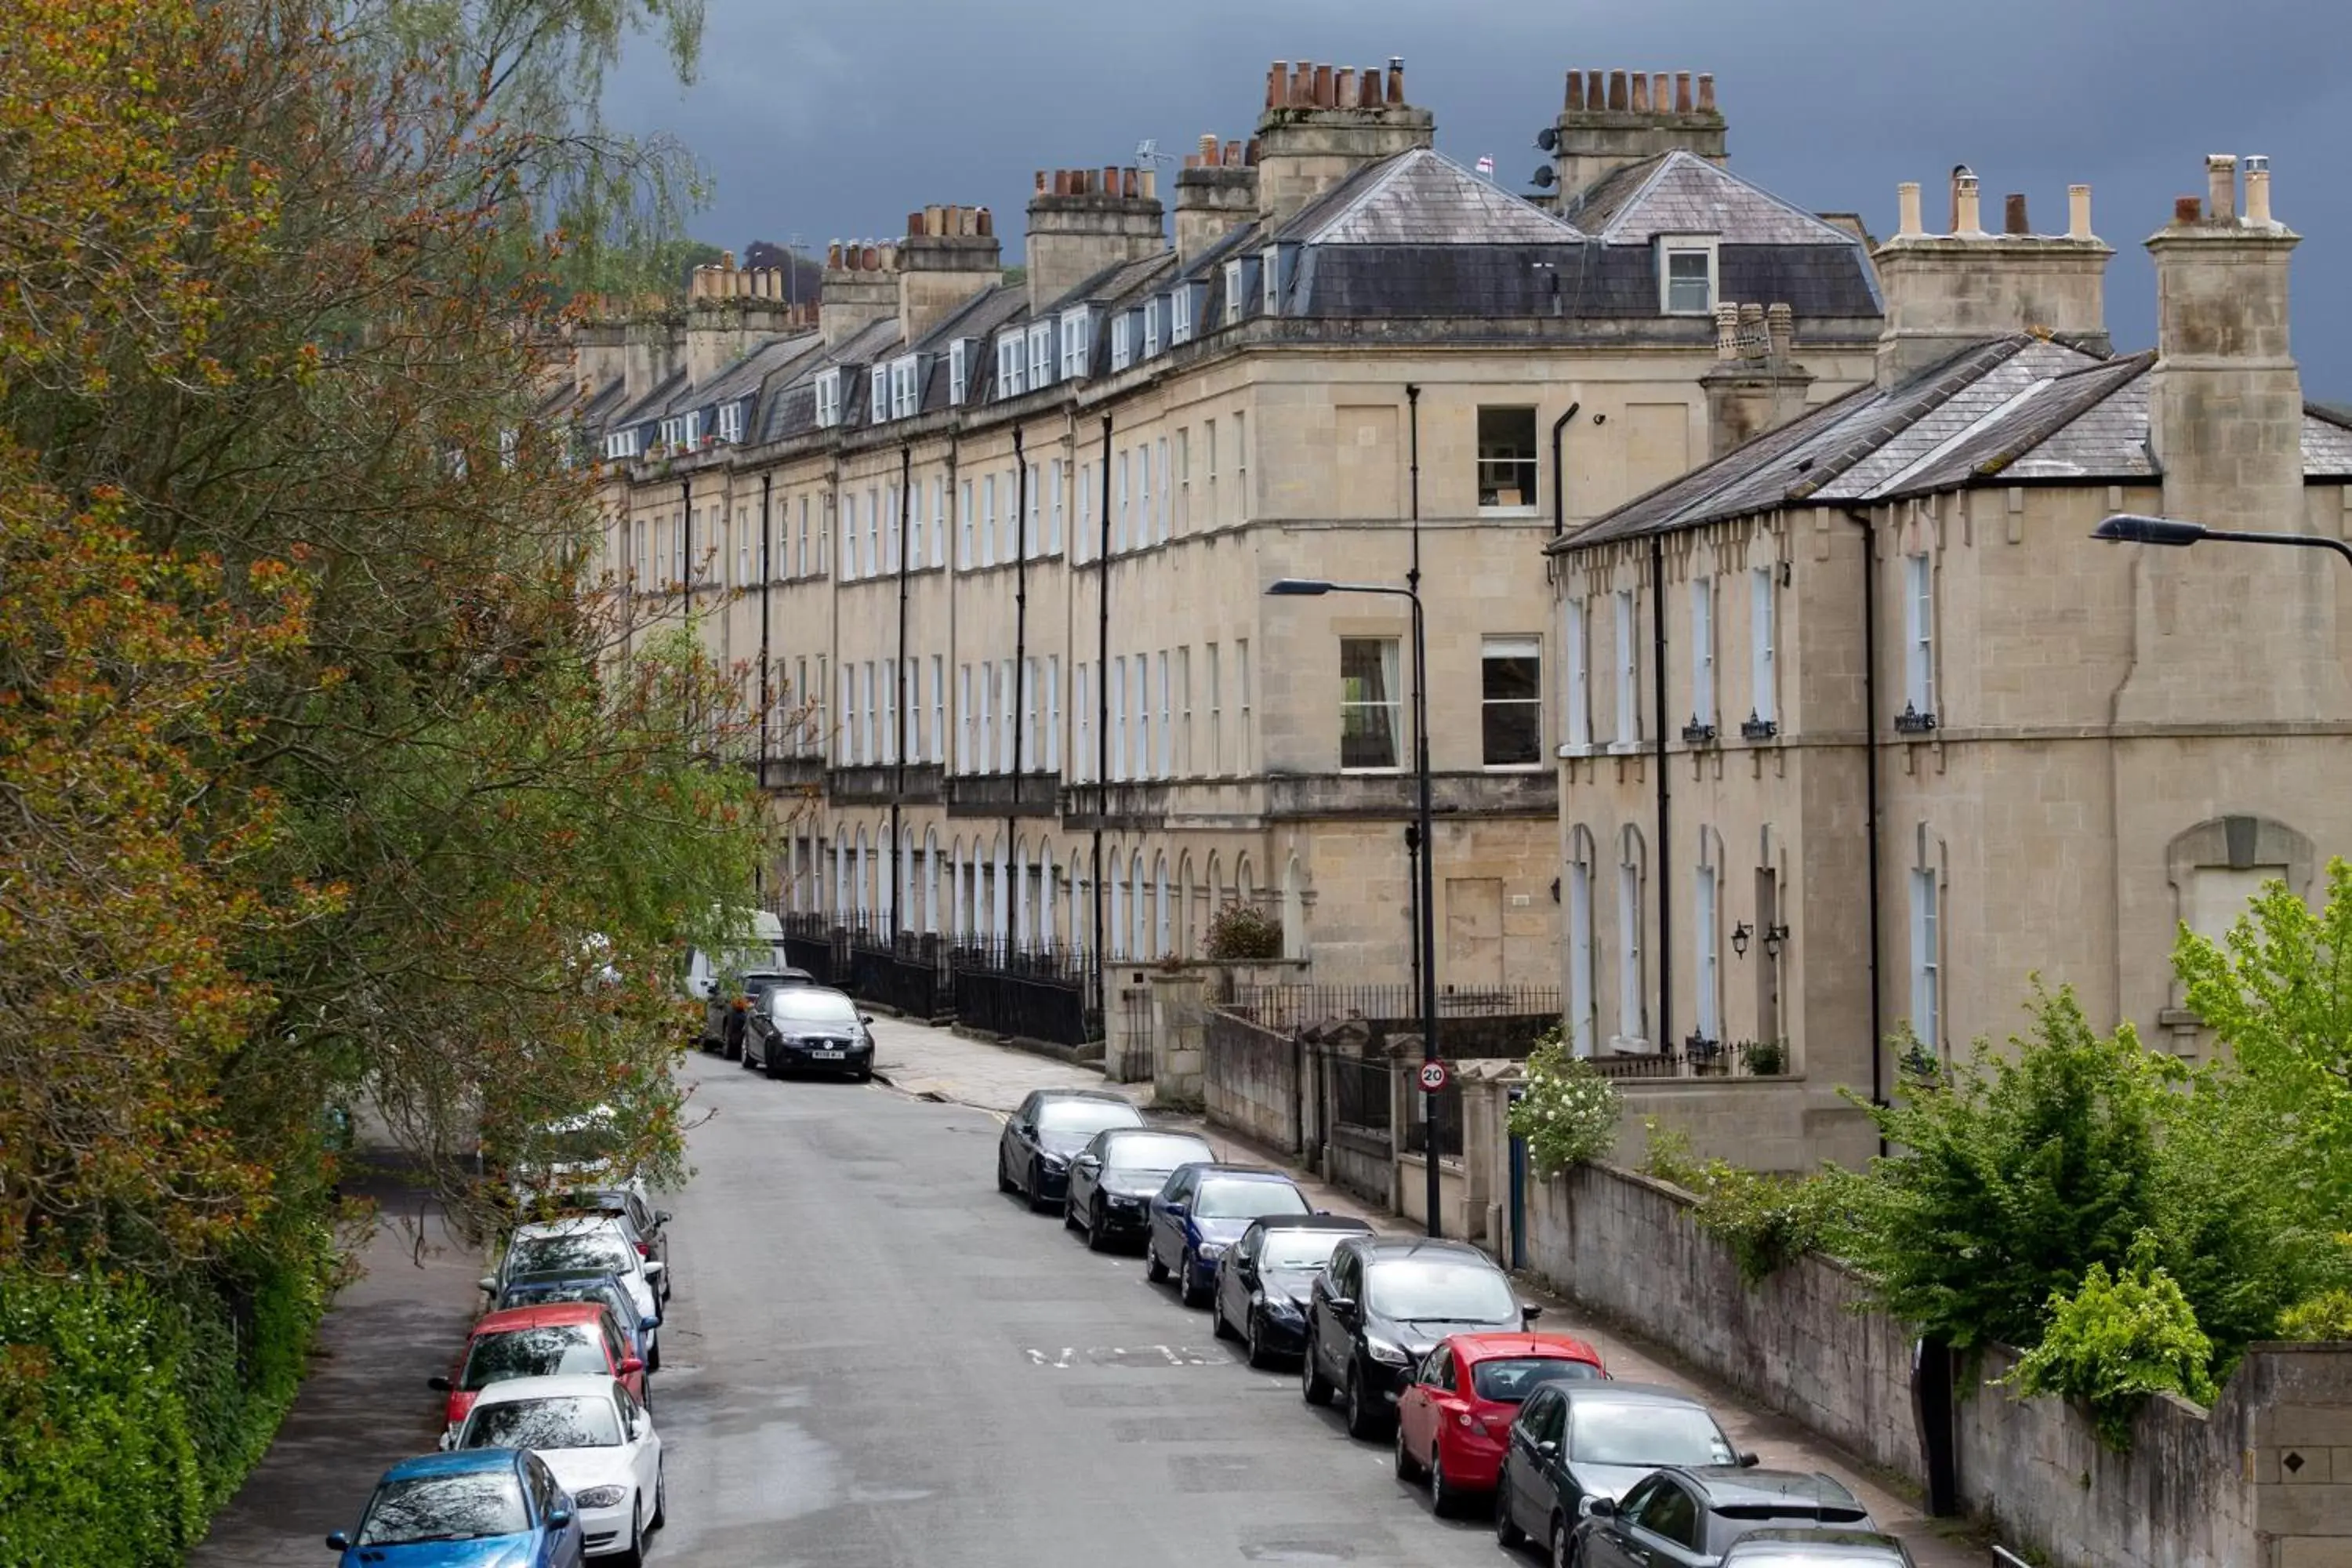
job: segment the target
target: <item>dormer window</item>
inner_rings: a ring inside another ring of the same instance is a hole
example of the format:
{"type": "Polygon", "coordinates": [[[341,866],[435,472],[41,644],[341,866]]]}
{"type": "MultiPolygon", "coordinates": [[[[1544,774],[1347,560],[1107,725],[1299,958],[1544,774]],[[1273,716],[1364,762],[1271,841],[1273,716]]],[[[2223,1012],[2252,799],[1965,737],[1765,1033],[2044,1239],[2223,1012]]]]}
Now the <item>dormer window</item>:
{"type": "Polygon", "coordinates": [[[1160,351],[1160,342],[1159,310],[1159,300],[1147,300],[1140,312],[1142,330],[1142,355],[1147,359],[1156,357],[1160,351]]]}
{"type": "Polygon", "coordinates": [[[664,447],[674,447],[682,444],[683,421],[676,416],[661,419],[657,427],[657,442],[664,447]]]}
{"type": "Polygon", "coordinates": [[[919,356],[908,353],[892,362],[888,368],[888,410],[890,419],[901,419],[910,417],[919,411],[919,356]]]}
{"type": "Polygon", "coordinates": [[[635,459],[641,452],[641,428],[632,427],[609,434],[604,440],[604,457],[609,460],[623,461],[635,459]]]}
{"type": "Polygon", "coordinates": [[[1065,381],[1081,379],[1088,373],[1090,353],[1090,316],[1083,308],[1064,312],[1061,321],[1061,376],[1065,381]]]}
{"type": "Polygon", "coordinates": [[[815,423],[821,428],[838,427],[842,422],[843,386],[844,370],[837,366],[824,371],[814,379],[815,423]]]}
{"type": "Polygon", "coordinates": [[[1245,295],[1245,268],[1242,259],[1227,261],[1224,268],[1223,322],[1227,325],[1236,324],[1243,319],[1245,295]]]}
{"type": "Polygon", "coordinates": [[[1190,284],[1180,287],[1168,297],[1170,315],[1170,340],[1171,346],[1184,344],[1192,340],[1192,290],[1190,284]]]}
{"type": "Polygon", "coordinates": [[[1280,254],[1276,247],[1267,247],[1261,256],[1261,278],[1263,291],[1262,308],[1265,314],[1272,316],[1280,314],[1280,254]]]}
{"type": "Polygon", "coordinates": [[[1028,334],[1028,384],[1032,390],[1041,389],[1051,384],[1054,379],[1054,328],[1051,322],[1040,322],[1030,327],[1028,334]]]}
{"type": "Polygon", "coordinates": [[[700,445],[700,420],[698,411],[683,416],[681,422],[681,440],[689,450],[700,445]]]}
{"type": "Polygon", "coordinates": [[[868,424],[880,425],[888,418],[888,383],[887,367],[878,363],[872,367],[869,376],[869,406],[868,424]]]}
{"type": "Polygon", "coordinates": [[[1711,315],[1717,305],[1718,279],[1717,242],[1716,237],[1660,235],[1656,240],[1661,312],[1669,315],[1711,315]]]}
{"type": "Polygon", "coordinates": [[[1115,372],[1125,371],[1132,361],[1131,337],[1132,322],[1131,314],[1123,313],[1113,320],[1110,358],[1111,369],[1115,372]]]}
{"type": "Polygon", "coordinates": [[[739,443],[743,439],[744,417],[744,404],[739,400],[719,405],[717,417],[718,437],[721,442],[739,443]]]}
{"type": "Polygon", "coordinates": [[[1026,390],[1025,375],[1026,361],[1025,333],[1019,328],[1000,336],[997,342],[997,396],[1001,399],[1017,396],[1026,390]]]}
{"type": "Polygon", "coordinates": [[[961,406],[966,400],[969,374],[973,339],[959,338],[950,343],[948,401],[950,406],[961,406]]]}

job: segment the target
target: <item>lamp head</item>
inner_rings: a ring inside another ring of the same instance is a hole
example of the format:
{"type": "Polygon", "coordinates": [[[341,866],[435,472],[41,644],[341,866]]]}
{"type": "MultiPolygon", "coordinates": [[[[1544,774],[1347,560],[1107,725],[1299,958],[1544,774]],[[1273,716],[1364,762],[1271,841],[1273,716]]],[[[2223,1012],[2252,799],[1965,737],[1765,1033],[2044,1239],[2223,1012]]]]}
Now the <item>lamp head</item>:
{"type": "Polygon", "coordinates": [[[2107,517],[2095,529],[2092,537],[2097,541],[2183,547],[2194,544],[2206,537],[2208,530],[2200,523],[2137,514],[2117,514],[2107,517]]]}
{"type": "Polygon", "coordinates": [[[1295,578],[1281,578],[1268,584],[1264,593],[1269,596],[1322,596],[1331,592],[1333,584],[1329,581],[1295,578]]]}

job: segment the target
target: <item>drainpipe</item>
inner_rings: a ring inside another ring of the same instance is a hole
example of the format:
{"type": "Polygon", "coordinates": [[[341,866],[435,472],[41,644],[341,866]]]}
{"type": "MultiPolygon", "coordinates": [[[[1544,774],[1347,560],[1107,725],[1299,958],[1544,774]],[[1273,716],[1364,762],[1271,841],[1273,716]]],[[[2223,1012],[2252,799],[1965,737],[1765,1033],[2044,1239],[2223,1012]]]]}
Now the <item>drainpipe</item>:
{"type": "MultiPolygon", "coordinates": [[[[1423,841],[1418,820],[1406,831],[1410,969],[1415,996],[1421,994],[1423,942],[1419,939],[1423,921],[1430,916],[1422,909],[1420,858],[1428,854],[1431,847],[1423,841]]],[[[1409,418],[1409,503],[1411,525],[1411,561],[1407,580],[1409,588],[1417,595],[1421,575],[1420,480],[1418,406],[1421,387],[1410,384],[1405,386],[1409,418]]],[[[1416,685],[1425,693],[1428,672],[1418,668],[1414,671],[1416,685]]],[[[1429,1055],[1435,1056],[1434,1041],[1429,1042],[1429,1055]]],[[[1416,724],[1423,721],[1421,713],[1416,714],[1416,724]]]]}
{"type": "Polygon", "coordinates": [[[1564,534],[1564,500],[1563,435],[1566,427],[1580,410],[1580,401],[1572,401],[1567,409],[1555,422],[1550,430],[1550,447],[1552,476],[1553,523],[1552,533],[1555,540],[1564,534]]]}
{"type": "Polygon", "coordinates": [[[890,822],[892,863],[889,873],[894,884],[888,935],[893,944],[906,919],[902,909],[910,879],[901,875],[905,858],[901,818],[911,705],[908,702],[907,656],[909,567],[908,537],[911,489],[911,444],[902,444],[900,509],[898,520],[898,624],[897,658],[894,665],[895,705],[898,710],[898,732],[894,753],[896,760],[890,822]]]}
{"type": "Polygon", "coordinates": [[[771,680],[771,596],[772,568],[771,553],[772,472],[761,474],[761,518],[760,616],[759,745],[758,774],[762,791],[766,784],[765,765],[771,752],[771,715],[774,699],[771,680]]]}
{"type": "Polygon", "coordinates": [[[1006,827],[1007,873],[1014,884],[1005,889],[1008,920],[1013,924],[1013,945],[1017,948],[1021,942],[1022,900],[1016,890],[1025,888],[1025,868],[1022,866],[1018,826],[1024,770],[1028,690],[1025,655],[1026,567],[1028,477],[1024,430],[1017,423],[1012,431],[1016,469],[1014,531],[1016,544],[1016,636],[1013,679],[1011,685],[1014,734],[1013,785],[1006,827]]]}
{"type": "MultiPolygon", "coordinates": [[[[682,580],[680,585],[682,598],[681,625],[691,626],[692,614],[692,586],[694,573],[694,558],[692,489],[691,477],[681,479],[682,510],[682,580]]],[[[691,715],[696,730],[699,731],[699,711],[691,715]]]]}
{"type": "MultiPolygon", "coordinates": [[[[1874,527],[1868,515],[1847,507],[1844,516],[1862,530],[1862,604],[1864,641],[1864,687],[1866,818],[1868,960],[1873,1107],[1887,1106],[1881,973],[1882,931],[1881,846],[1878,730],[1878,669],[1874,584],[1874,527]]],[[[1882,1158],[1890,1151],[1883,1133],[1877,1142],[1882,1158]]]]}
{"type": "Polygon", "coordinates": [[[1102,854],[1103,823],[1108,806],[1109,746],[1108,687],[1108,668],[1113,416],[1106,412],[1102,417],[1102,459],[1100,524],[1097,562],[1098,605],[1097,660],[1095,683],[1097,706],[1096,731],[1097,809],[1092,837],[1092,898],[1093,962],[1095,989],[1108,1039],[1108,1001],[1104,973],[1105,931],[1104,925],[1105,897],[1102,854]]]}
{"type": "Polygon", "coordinates": [[[1662,1052],[1673,1048],[1672,854],[1670,834],[1670,782],[1668,778],[1665,608],[1663,532],[1653,532],[1651,537],[1654,678],[1654,763],[1656,773],[1656,815],[1658,890],[1659,1045],[1662,1052]]]}

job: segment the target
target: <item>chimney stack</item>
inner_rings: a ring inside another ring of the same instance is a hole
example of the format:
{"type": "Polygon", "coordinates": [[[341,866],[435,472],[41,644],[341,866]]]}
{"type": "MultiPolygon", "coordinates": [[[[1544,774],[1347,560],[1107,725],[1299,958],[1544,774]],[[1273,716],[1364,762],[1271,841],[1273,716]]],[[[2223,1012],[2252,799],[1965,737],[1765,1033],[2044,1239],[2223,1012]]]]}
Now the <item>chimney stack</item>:
{"type": "Polygon", "coordinates": [[[1555,123],[1557,145],[1553,155],[1563,214],[1570,216],[1581,195],[1613,172],[1675,150],[1685,151],[1720,165],[1727,161],[1727,127],[1715,101],[1712,74],[1696,73],[1697,95],[1693,94],[1694,72],[1632,72],[1614,70],[1568,71],[1563,108],[1555,123]]]}
{"type": "Polygon", "coordinates": [[[1793,359],[1794,315],[1790,304],[1720,303],[1715,313],[1717,361],[1699,379],[1709,410],[1709,461],[1721,457],[1804,413],[1813,376],[1793,359]]]}
{"type": "Polygon", "coordinates": [[[2104,272],[2113,251],[2090,230],[2088,187],[2070,187],[2070,233],[2061,237],[2028,233],[2023,196],[2010,197],[2002,235],[1982,232],[1979,178],[1964,164],[1954,168],[1950,182],[1953,232],[1938,236],[1922,232],[1918,187],[1909,183],[1898,187],[1898,231],[1873,253],[1887,309],[1876,363],[1878,384],[1890,386],[1979,341],[2019,331],[2042,331],[2103,353],[2109,344],[2104,321],[2104,272]]]}
{"type": "Polygon", "coordinates": [[[695,267],[690,275],[681,351],[689,384],[701,386],[767,338],[787,334],[797,328],[785,300],[787,291],[782,268],[740,268],[734,252],[727,251],[719,263],[695,267]]]}
{"type": "Polygon", "coordinates": [[[1391,58],[1384,77],[1378,67],[1366,67],[1353,75],[1352,102],[1343,101],[1340,83],[1350,79],[1347,70],[1299,61],[1290,72],[1290,89],[1276,101],[1276,83],[1286,64],[1277,61],[1269,70],[1268,103],[1256,137],[1256,216],[1272,226],[1292,216],[1316,196],[1371,163],[1433,142],[1433,115],[1406,104],[1402,59],[1391,58]]]}
{"type": "MultiPolygon", "coordinates": [[[[898,252],[898,316],[909,346],[923,338],[961,306],[1002,280],[1001,252],[985,208],[933,205],[909,215],[908,232],[898,252]]],[[[1041,187],[1046,177],[1042,171],[1037,177],[1041,187]]]]}
{"type": "Polygon", "coordinates": [[[1253,221],[1257,212],[1257,171],[1242,163],[1240,142],[1226,142],[1223,153],[1213,133],[1200,137],[1200,151],[1176,176],[1175,248],[1181,264],[1188,264],[1234,228],[1253,221]]]}
{"type": "MultiPolygon", "coordinates": [[[[1166,248],[1164,212],[1152,184],[1137,169],[1114,166],[1072,172],[1066,182],[1057,177],[1049,191],[1042,183],[1029,202],[1026,247],[1027,286],[1032,310],[1042,310],[1089,278],[1116,264],[1154,255],[1166,248]]],[[[1269,95],[1275,77],[1269,72],[1269,95]]]]}
{"type": "Polygon", "coordinates": [[[899,307],[899,293],[895,274],[895,251],[889,254],[887,267],[884,248],[870,241],[835,242],[828,246],[828,264],[821,280],[818,317],[820,331],[827,347],[835,348],[872,322],[891,318],[899,307]]]}

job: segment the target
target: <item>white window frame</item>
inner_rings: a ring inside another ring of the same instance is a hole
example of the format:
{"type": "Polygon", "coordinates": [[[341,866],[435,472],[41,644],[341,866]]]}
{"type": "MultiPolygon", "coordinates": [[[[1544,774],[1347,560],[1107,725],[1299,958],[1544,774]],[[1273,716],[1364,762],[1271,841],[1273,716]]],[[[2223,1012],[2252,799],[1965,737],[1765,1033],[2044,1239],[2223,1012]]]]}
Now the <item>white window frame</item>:
{"type": "Polygon", "coordinates": [[[930,655],[930,713],[928,762],[940,765],[945,762],[944,747],[945,731],[945,685],[944,655],[930,655]]]}
{"type": "Polygon", "coordinates": [[[731,401],[720,405],[718,412],[718,437],[720,441],[732,444],[740,442],[743,434],[744,408],[741,401],[731,401]]]}
{"type": "Polygon", "coordinates": [[[1054,327],[1051,322],[1036,322],[1028,329],[1027,387],[1031,390],[1040,390],[1053,384],[1055,373],[1054,327]]]}
{"type": "Polygon", "coordinates": [[[1920,867],[1911,869],[1910,919],[1912,971],[1909,1019],[1913,1034],[1931,1051],[1940,1055],[1942,1025],[1940,988],[1941,886],[1937,872],[1933,867],[1920,867]]]}
{"type": "Polygon", "coordinates": [[[1718,240],[1711,235],[1660,234],[1655,238],[1655,262],[1658,283],[1658,306],[1661,315],[1682,316],[1711,316],[1720,297],[1718,240]],[[1706,299],[1702,305],[1676,309],[1673,303],[1671,276],[1674,257],[1702,254],[1706,259],[1706,299]]]}
{"type": "Polygon", "coordinates": [[[1133,679],[1132,707],[1136,721],[1132,735],[1135,748],[1129,775],[1139,781],[1152,777],[1152,739],[1150,659],[1148,654],[1139,653],[1132,658],[1131,673],[1133,679]]]}
{"type": "Polygon", "coordinates": [[[967,662],[959,666],[959,692],[955,771],[959,773],[970,773],[976,771],[973,765],[974,754],[975,712],[971,663],[967,662]]]}
{"type": "Polygon", "coordinates": [[[1112,319],[1110,368],[1114,373],[1122,372],[1129,368],[1132,359],[1131,347],[1132,339],[1131,314],[1123,312],[1112,319]]]}
{"type": "Polygon", "coordinates": [[[1341,674],[1339,704],[1341,752],[1339,770],[1344,773],[1387,774],[1401,771],[1414,743],[1406,728],[1404,684],[1410,677],[1405,666],[1401,639],[1393,636],[1369,634],[1339,637],[1341,674]],[[1347,763],[1344,752],[1347,716],[1350,710],[1386,709],[1392,750],[1391,759],[1386,763],[1361,764],[1347,763]],[[1345,644],[1370,643],[1381,648],[1380,662],[1389,689],[1380,700],[1351,700],[1347,697],[1345,644]]]}
{"type": "Polygon", "coordinates": [[[1192,290],[1189,284],[1178,288],[1170,294],[1170,340],[1171,347],[1190,342],[1192,336],[1192,290]]]}
{"type": "Polygon", "coordinates": [[[1206,773],[1210,776],[1223,776],[1222,659],[1219,643],[1210,642],[1204,645],[1209,721],[1206,773]]]}
{"type": "Polygon", "coordinates": [[[1045,726],[1042,739],[1045,751],[1043,763],[1045,772],[1058,774],[1061,769],[1061,721],[1060,662],[1058,655],[1048,655],[1045,673],[1045,726]]]}
{"type": "Polygon", "coordinates": [[[1720,873],[1717,867],[1704,861],[1694,868],[1696,985],[1696,1030],[1700,1038],[1720,1044],[1723,1038],[1721,1017],[1721,971],[1719,943],[1720,873]]]}
{"type": "Polygon", "coordinates": [[[1156,536],[1160,542],[1167,542],[1172,534],[1173,498],[1171,483],[1170,439],[1164,435],[1157,438],[1154,448],[1154,461],[1157,471],[1158,506],[1156,515],[1156,536]]]}
{"type": "Polygon", "coordinates": [[[959,488],[958,509],[959,569],[970,569],[975,563],[975,514],[973,505],[973,481],[969,478],[962,479],[959,488]]]}
{"type": "Polygon", "coordinates": [[[841,408],[843,386],[843,369],[835,365],[821,373],[814,378],[815,422],[819,428],[834,428],[841,425],[841,408]]]}
{"type": "Polygon", "coordinates": [[[892,362],[889,370],[889,415],[894,420],[910,417],[919,412],[919,355],[908,353],[892,362]]]}
{"type": "Polygon", "coordinates": [[[1026,390],[1024,375],[1026,365],[1026,333],[1022,328],[1013,328],[1000,334],[997,340],[997,400],[1003,400],[1020,395],[1026,390]]]}
{"type": "Polygon", "coordinates": [[[1169,651],[1162,649],[1156,654],[1156,669],[1159,700],[1159,724],[1155,762],[1155,776],[1164,779],[1172,775],[1174,762],[1174,742],[1171,673],[1169,651]]]}
{"type": "Polygon", "coordinates": [[[1048,466],[1048,482],[1047,529],[1045,542],[1045,554],[1058,556],[1064,550],[1065,471],[1063,458],[1052,458],[1048,466]]]}
{"type": "Polygon", "coordinates": [[[1750,570],[1751,719],[1762,724],[1777,729],[1777,603],[1774,568],[1768,566],[1750,570]]]}
{"type": "Polygon", "coordinates": [[[1582,597],[1563,597],[1562,643],[1562,700],[1565,731],[1558,752],[1564,757],[1590,753],[1592,743],[1587,605],[1582,597]]]}
{"type": "Polygon", "coordinates": [[[1936,715],[1934,572],[1931,555],[1923,552],[1904,556],[1905,691],[1906,705],[1922,719],[1936,715]]]}
{"type": "Polygon", "coordinates": [[[1141,322],[1141,357],[1146,360],[1157,357],[1160,349],[1160,336],[1157,299],[1145,301],[1139,313],[1141,322]]]}
{"type": "Polygon", "coordinates": [[[950,530],[946,512],[947,501],[947,487],[943,475],[932,479],[930,509],[932,538],[930,564],[934,567],[945,567],[947,561],[950,530]]]}
{"type": "Polygon", "coordinates": [[[973,340],[967,338],[957,338],[950,343],[948,401],[950,406],[961,406],[966,401],[969,375],[971,350],[973,340]]]}
{"type": "Polygon", "coordinates": [[[1175,771],[1181,776],[1192,776],[1193,720],[1191,657],[1191,648],[1189,645],[1174,650],[1176,693],[1181,722],[1175,752],[1175,771]]]}
{"type": "Polygon", "coordinates": [[[1112,742],[1109,747],[1110,782],[1124,782],[1127,777],[1127,728],[1126,700],[1128,682],[1126,656],[1114,656],[1108,692],[1112,742]]]}
{"type": "Polygon", "coordinates": [[[1090,349],[1089,313],[1085,308],[1065,310],[1060,321],[1061,342],[1061,378],[1066,381],[1082,379],[1087,373],[1090,349]]]}
{"type": "Polygon", "coordinates": [[[1621,849],[1618,897],[1618,1011],[1616,1045],[1639,1050],[1646,1042],[1646,999],[1643,974],[1643,867],[1621,849]]]}
{"type": "Polygon", "coordinates": [[[1268,246],[1262,251],[1260,258],[1261,279],[1261,303],[1263,313],[1268,316],[1278,316],[1280,312],[1280,254],[1277,247],[1268,246]]]}
{"type": "Polygon", "coordinates": [[[1569,943],[1569,999],[1572,1055],[1586,1058],[1595,1055],[1596,1002],[1592,898],[1593,868],[1589,858],[1580,856],[1569,865],[1565,898],[1569,943]]]}
{"type": "Polygon", "coordinates": [[[1615,708],[1613,750],[1622,752],[1638,749],[1641,738],[1639,706],[1638,621],[1633,590],[1620,589],[1614,595],[1615,708]]]}
{"type": "Polygon", "coordinates": [[[889,416],[888,375],[887,367],[878,363],[868,368],[869,383],[869,424],[876,425],[885,424],[889,416]]]}
{"type": "Polygon", "coordinates": [[[608,460],[623,461],[637,458],[641,450],[641,430],[635,426],[609,434],[605,439],[604,455],[608,460]]]}
{"type": "Polygon", "coordinates": [[[1093,710],[1090,700],[1090,666],[1087,660],[1076,660],[1073,665],[1074,736],[1073,776],[1080,782],[1091,782],[1093,754],[1090,743],[1093,721],[1093,710]]]}
{"type": "Polygon", "coordinates": [[[1710,576],[1693,577],[1690,596],[1693,722],[1714,729],[1717,724],[1714,582],[1710,576]]]}
{"type": "Polygon", "coordinates": [[[980,547],[979,564],[984,567],[993,565],[996,559],[996,475],[990,473],[982,476],[981,481],[982,500],[978,533],[980,547]]]}
{"type": "Polygon", "coordinates": [[[1481,765],[1486,772],[1519,772],[1542,768],[1543,700],[1541,690],[1542,649],[1539,635],[1492,635],[1482,637],[1480,669],[1481,765]],[[1486,708],[1500,705],[1533,708],[1538,731],[1533,756],[1524,762],[1496,762],[1485,754],[1484,721],[1486,708]],[[1484,684],[1486,661],[1496,658],[1533,658],[1538,666],[1535,693],[1531,699],[1496,699],[1486,696],[1484,684]]]}
{"type": "Polygon", "coordinates": [[[1245,268],[1242,259],[1233,259],[1224,263],[1223,325],[1229,326],[1238,323],[1243,318],[1244,308],[1245,268]]]}

